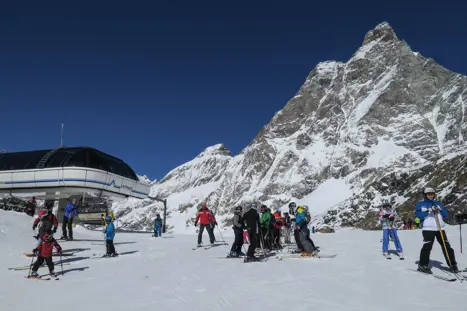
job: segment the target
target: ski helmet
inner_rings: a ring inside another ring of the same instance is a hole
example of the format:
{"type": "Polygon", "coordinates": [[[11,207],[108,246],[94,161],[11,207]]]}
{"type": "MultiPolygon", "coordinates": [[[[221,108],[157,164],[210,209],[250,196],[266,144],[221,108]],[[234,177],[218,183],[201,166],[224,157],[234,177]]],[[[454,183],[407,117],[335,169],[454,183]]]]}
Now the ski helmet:
{"type": "Polygon", "coordinates": [[[38,212],[38,217],[41,218],[45,217],[45,215],[46,217],[48,213],[47,210],[43,209],[42,209],[38,212]]]}
{"type": "Polygon", "coordinates": [[[236,206],[235,209],[236,212],[241,212],[242,210],[242,206],[236,206]]]}
{"type": "Polygon", "coordinates": [[[435,194],[436,193],[434,189],[430,187],[428,187],[424,189],[424,193],[425,195],[431,193],[435,194]]]}
{"type": "Polygon", "coordinates": [[[45,233],[42,238],[42,240],[46,241],[50,241],[53,237],[51,233],[45,233]]]}
{"type": "Polygon", "coordinates": [[[249,205],[249,208],[252,209],[257,210],[257,206],[256,203],[253,203],[249,205]]]}

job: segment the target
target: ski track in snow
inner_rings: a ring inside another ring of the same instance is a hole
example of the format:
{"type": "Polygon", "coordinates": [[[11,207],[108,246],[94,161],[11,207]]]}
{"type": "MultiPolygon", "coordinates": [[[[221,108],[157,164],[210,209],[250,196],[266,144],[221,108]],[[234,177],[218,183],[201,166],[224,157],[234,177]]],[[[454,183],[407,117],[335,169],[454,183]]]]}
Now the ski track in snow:
{"type": "MultiPolygon", "coordinates": [[[[117,233],[115,240],[117,253],[137,251],[117,258],[91,260],[87,257],[101,256],[105,250],[102,233],[86,230],[80,227],[75,228],[75,239],[96,240],[60,242],[64,250],[83,249],[66,259],[71,265],[64,266],[65,274],[59,275],[60,281],[43,282],[24,279],[28,271],[8,271],[8,267],[28,265],[32,259],[23,256],[22,252],[30,252],[34,246],[31,227],[32,218],[18,213],[0,211],[0,225],[8,235],[0,238],[0,246],[4,251],[0,261],[4,269],[0,269],[2,309],[11,311],[30,310],[48,296],[51,306],[66,306],[67,311],[79,310],[132,311],[149,310],[307,310],[314,309],[330,311],[336,310],[368,310],[389,311],[405,309],[418,310],[465,310],[463,299],[467,283],[449,283],[406,270],[416,266],[422,241],[420,230],[399,232],[406,259],[400,262],[394,254],[392,260],[385,260],[381,254],[381,231],[364,231],[353,229],[342,229],[334,234],[316,234],[311,236],[324,253],[338,253],[337,257],[332,259],[300,259],[276,261],[273,257],[266,262],[244,264],[241,259],[219,259],[213,257],[226,255],[231,246],[220,246],[207,250],[202,249],[192,250],[196,243],[196,235],[176,235],[169,239],[157,239],[145,234],[117,233]]],[[[467,259],[459,251],[459,233],[457,227],[451,227],[446,231],[455,250],[460,268],[467,267],[467,259]]],[[[431,259],[445,265],[439,244],[434,244],[431,259]]],[[[229,244],[233,241],[231,229],[221,232],[229,244]]],[[[42,274],[48,273],[46,268],[38,271],[42,274]]],[[[56,273],[61,271],[60,265],[56,265],[56,273]]],[[[206,234],[202,240],[207,243],[208,239],[206,234]]]]}

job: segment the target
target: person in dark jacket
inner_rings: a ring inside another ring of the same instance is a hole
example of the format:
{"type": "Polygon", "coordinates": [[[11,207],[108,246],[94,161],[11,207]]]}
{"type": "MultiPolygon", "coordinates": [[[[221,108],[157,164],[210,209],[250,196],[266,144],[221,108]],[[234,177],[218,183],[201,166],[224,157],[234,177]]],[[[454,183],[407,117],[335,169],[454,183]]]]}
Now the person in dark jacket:
{"type": "Polygon", "coordinates": [[[254,256],[255,252],[258,242],[257,236],[259,235],[261,228],[260,219],[259,215],[257,211],[257,204],[251,204],[249,209],[243,216],[243,221],[244,223],[250,238],[250,243],[247,252],[247,258],[244,258],[246,262],[253,261],[257,261],[260,259],[254,256]]]}
{"type": "Polygon", "coordinates": [[[285,212],[284,215],[284,241],[286,244],[290,244],[291,242],[291,225],[292,223],[291,218],[288,212],[285,212]]]}
{"type": "Polygon", "coordinates": [[[206,202],[202,202],[201,204],[201,208],[198,212],[194,224],[196,228],[197,225],[199,220],[200,224],[200,227],[198,235],[198,246],[201,246],[202,242],[202,235],[205,228],[208,232],[208,233],[210,240],[210,244],[214,244],[215,239],[213,233],[212,226],[211,228],[211,223],[215,223],[216,226],[218,224],[217,223],[211,212],[208,210],[206,202]]]}
{"type": "Polygon", "coordinates": [[[106,219],[107,225],[104,231],[106,239],[106,253],[103,257],[115,257],[119,255],[116,253],[113,241],[115,236],[115,229],[114,224],[112,220],[112,217],[106,215],[106,219]]]}
{"type": "Polygon", "coordinates": [[[61,253],[62,250],[61,247],[53,237],[52,233],[49,229],[49,231],[45,233],[42,237],[41,242],[33,251],[34,254],[37,255],[37,259],[32,268],[31,277],[38,277],[37,271],[44,261],[47,263],[51,277],[55,277],[54,268],[54,264],[52,258],[53,252],[53,248],[56,248],[57,252],[61,253]]]}
{"type": "Polygon", "coordinates": [[[235,237],[235,239],[232,245],[231,251],[228,257],[237,257],[246,255],[241,252],[241,251],[243,244],[243,226],[244,228],[242,213],[242,207],[238,205],[235,209],[233,220],[233,229],[235,237]]]}
{"type": "Polygon", "coordinates": [[[62,228],[62,235],[61,239],[68,240],[73,240],[73,233],[72,229],[73,219],[78,213],[77,207],[76,203],[77,201],[74,197],[71,202],[66,205],[63,219],[62,228]],[[67,230],[67,226],[68,228],[68,233],[67,230]]]}
{"type": "Polygon", "coordinates": [[[25,213],[30,216],[32,217],[34,216],[37,204],[36,199],[37,198],[33,197],[26,203],[25,213]]]}
{"type": "Polygon", "coordinates": [[[58,226],[58,221],[56,217],[52,212],[51,210],[43,209],[41,209],[38,214],[38,217],[34,220],[32,229],[35,230],[39,225],[39,230],[37,235],[35,237],[37,240],[37,245],[39,245],[40,244],[45,233],[51,231],[52,233],[56,233],[58,226]]]}
{"type": "Polygon", "coordinates": [[[162,220],[159,213],[158,215],[157,213],[154,225],[154,237],[159,237],[161,236],[162,220]]]}

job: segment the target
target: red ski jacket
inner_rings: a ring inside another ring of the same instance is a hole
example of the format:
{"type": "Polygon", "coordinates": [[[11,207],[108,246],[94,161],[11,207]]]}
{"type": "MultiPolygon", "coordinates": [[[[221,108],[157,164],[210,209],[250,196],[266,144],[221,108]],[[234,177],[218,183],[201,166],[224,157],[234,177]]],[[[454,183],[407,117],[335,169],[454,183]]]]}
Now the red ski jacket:
{"type": "Polygon", "coordinates": [[[213,216],[210,211],[206,209],[203,209],[199,211],[195,220],[195,224],[196,223],[199,221],[201,225],[208,225],[212,222],[216,222],[215,218],[213,216]]]}
{"type": "Polygon", "coordinates": [[[54,246],[59,253],[62,249],[60,245],[58,244],[56,240],[52,238],[53,239],[48,242],[43,240],[41,242],[36,248],[40,252],[39,256],[42,257],[51,257],[53,252],[53,248],[54,246]]]}
{"type": "MultiPolygon", "coordinates": [[[[42,221],[43,223],[48,222],[50,222],[52,225],[53,223],[53,229],[58,228],[58,221],[55,215],[51,214],[49,215],[47,215],[42,221]]],[[[41,217],[37,217],[34,221],[33,225],[33,229],[35,229],[40,221],[41,221],[41,217]]]]}

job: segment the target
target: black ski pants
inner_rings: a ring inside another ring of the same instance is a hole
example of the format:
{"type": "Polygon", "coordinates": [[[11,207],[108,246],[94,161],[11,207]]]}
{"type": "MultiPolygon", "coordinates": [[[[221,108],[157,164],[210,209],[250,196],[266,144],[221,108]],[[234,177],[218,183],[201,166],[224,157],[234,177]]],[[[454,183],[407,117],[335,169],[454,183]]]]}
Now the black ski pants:
{"type": "Polygon", "coordinates": [[[248,232],[250,239],[250,243],[247,252],[247,256],[250,257],[254,257],[255,251],[258,244],[258,241],[256,232],[252,231],[249,230],[248,232]]]}
{"type": "Polygon", "coordinates": [[[113,240],[106,240],[106,254],[109,255],[114,254],[116,253],[114,245],[113,240]]]}
{"type": "Polygon", "coordinates": [[[300,234],[300,229],[294,229],[294,238],[297,245],[297,247],[298,249],[303,251],[303,245],[301,243],[300,236],[301,232],[300,234]]]}
{"type": "Polygon", "coordinates": [[[441,246],[446,262],[449,266],[449,262],[451,262],[451,265],[457,265],[454,252],[447,239],[446,232],[442,230],[443,237],[446,245],[447,253],[443,245],[440,232],[438,231],[422,231],[424,242],[423,246],[421,250],[420,255],[419,266],[428,266],[430,259],[430,255],[435,238],[441,246]]]}
{"type": "Polygon", "coordinates": [[[243,243],[243,230],[239,228],[235,227],[233,229],[235,235],[235,239],[232,245],[231,252],[233,252],[240,253],[242,249],[243,243]]]}
{"type": "Polygon", "coordinates": [[[73,217],[69,218],[67,217],[63,217],[62,232],[62,236],[65,238],[70,237],[68,238],[73,238],[72,223],[73,225],[73,217]],[[68,232],[67,234],[67,227],[68,228],[68,232]],[[69,233],[69,235],[67,235],[68,233],[69,233]]]}
{"type": "Polygon", "coordinates": [[[210,239],[210,243],[214,243],[215,240],[212,228],[210,224],[205,225],[201,224],[200,223],[200,227],[198,235],[198,244],[201,244],[202,242],[202,235],[204,231],[205,227],[208,232],[209,237],[210,239]]]}
{"type": "Polygon", "coordinates": [[[54,264],[52,258],[52,256],[46,257],[44,257],[38,256],[36,261],[33,266],[32,271],[36,272],[43,263],[44,261],[45,260],[49,269],[49,272],[53,272],[54,270],[54,264]]]}

